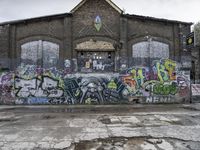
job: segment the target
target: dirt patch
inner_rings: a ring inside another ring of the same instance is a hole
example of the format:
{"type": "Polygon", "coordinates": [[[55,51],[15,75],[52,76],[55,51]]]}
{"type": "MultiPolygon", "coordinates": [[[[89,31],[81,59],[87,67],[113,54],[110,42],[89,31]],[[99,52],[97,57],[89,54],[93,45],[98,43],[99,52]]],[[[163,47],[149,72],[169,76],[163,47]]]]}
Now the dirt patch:
{"type": "Polygon", "coordinates": [[[75,149],[73,150],[88,150],[92,149],[99,150],[108,150],[106,149],[113,150],[118,150],[120,146],[122,149],[123,147],[123,145],[129,140],[125,138],[110,138],[108,139],[100,139],[90,142],[92,141],[83,141],[79,143],[76,143],[75,145],[75,149]]]}
{"type": "Polygon", "coordinates": [[[48,115],[43,115],[42,118],[43,119],[47,120],[56,118],[56,116],[48,115]]]}
{"type": "Polygon", "coordinates": [[[12,118],[14,117],[8,118],[10,117],[6,118],[0,118],[0,122],[13,122],[19,120],[16,118],[12,118]]]}
{"type": "Polygon", "coordinates": [[[193,111],[200,111],[200,109],[195,107],[190,106],[186,106],[182,108],[188,110],[193,111]]]}
{"type": "Polygon", "coordinates": [[[112,123],[110,118],[108,117],[110,116],[102,116],[98,118],[98,122],[99,121],[104,124],[111,124],[112,123]]]}
{"type": "MultiPolygon", "coordinates": [[[[125,150],[135,150],[152,149],[159,150],[164,148],[169,149],[178,149],[191,150],[191,148],[196,150],[197,147],[200,146],[200,143],[198,142],[184,141],[176,139],[166,138],[160,138],[142,137],[128,138],[120,137],[119,137],[117,138],[98,139],[91,141],[82,141],[79,143],[72,144],[71,148],[70,150],[125,150]]],[[[68,149],[65,150],[69,150],[69,148],[68,149]]]]}

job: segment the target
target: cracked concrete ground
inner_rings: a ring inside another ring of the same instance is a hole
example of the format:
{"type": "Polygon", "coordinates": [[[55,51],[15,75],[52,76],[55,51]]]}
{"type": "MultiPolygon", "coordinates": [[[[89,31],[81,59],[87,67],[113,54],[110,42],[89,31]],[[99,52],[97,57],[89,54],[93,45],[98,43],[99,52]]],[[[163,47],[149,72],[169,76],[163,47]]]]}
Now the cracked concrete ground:
{"type": "Polygon", "coordinates": [[[184,105],[177,105],[138,105],[130,106],[126,105],[116,106],[0,106],[0,150],[26,150],[30,149],[41,150],[57,149],[76,150],[111,150],[109,149],[118,150],[167,150],[200,150],[200,104],[184,105]]]}

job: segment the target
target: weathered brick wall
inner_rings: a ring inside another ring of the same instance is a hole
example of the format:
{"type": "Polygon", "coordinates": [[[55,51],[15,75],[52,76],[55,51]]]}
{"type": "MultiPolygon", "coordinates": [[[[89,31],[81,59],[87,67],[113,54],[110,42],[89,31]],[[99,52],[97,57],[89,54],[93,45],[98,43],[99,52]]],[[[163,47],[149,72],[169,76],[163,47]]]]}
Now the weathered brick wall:
{"type": "Polygon", "coordinates": [[[63,23],[64,23],[63,19],[56,19],[54,20],[47,20],[36,22],[29,23],[16,25],[16,52],[17,52],[15,57],[20,58],[21,49],[21,45],[27,42],[33,41],[36,40],[43,40],[48,41],[59,44],[60,48],[61,48],[60,53],[61,59],[63,55],[63,50],[62,52],[63,47],[63,43],[62,43],[64,35],[63,34],[63,30],[64,28],[63,23]]]}
{"type": "Polygon", "coordinates": [[[199,66],[200,62],[200,47],[195,47],[192,51],[192,58],[193,64],[192,68],[191,72],[192,70],[193,83],[198,84],[200,83],[200,64],[199,66]]]}
{"type": "Polygon", "coordinates": [[[200,62],[200,47],[195,48],[198,50],[198,54],[197,58],[198,60],[196,62],[196,67],[195,65],[196,69],[195,67],[196,72],[195,77],[196,82],[194,83],[200,83],[200,64],[199,66],[200,62]]]}
{"type": "MultiPolygon", "coordinates": [[[[132,46],[132,44],[143,41],[147,41],[149,37],[150,38],[154,38],[152,37],[156,38],[152,40],[154,40],[162,42],[169,44],[170,48],[170,55],[173,56],[176,54],[174,53],[175,49],[178,51],[178,43],[176,43],[175,39],[175,35],[177,35],[177,28],[172,24],[171,23],[167,24],[164,22],[154,21],[137,19],[132,17],[128,19],[128,38],[129,44],[128,42],[129,48],[129,54],[131,54],[132,46]]],[[[171,57],[173,58],[175,57],[171,57]]]]}
{"type": "Polygon", "coordinates": [[[173,40],[173,29],[172,31],[173,24],[166,24],[165,22],[151,21],[146,19],[144,20],[139,19],[132,17],[130,18],[128,18],[128,39],[136,38],[139,37],[143,36],[150,35],[158,37],[162,37],[167,39],[169,40],[173,40]]]}
{"type": "Polygon", "coordinates": [[[73,39],[84,38],[82,37],[89,36],[103,36],[108,37],[114,39],[119,39],[120,30],[119,32],[120,26],[120,14],[111,6],[106,2],[102,0],[88,0],[86,3],[81,6],[78,10],[73,13],[73,39]],[[101,18],[102,22],[102,27],[99,32],[95,29],[94,24],[95,19],[98,15],[101,18]]]}
{"type": "Polygon", "coordinates": [[[181,62],[182,57],[180,56],[184,55],[183,36],[184,36],[190,33],[190,25],[185,24],[181,24],[174,22],[175,23],[164,21],[160,21],[137,18],[135,18],[131,16],[132,17],[127,17],[128,19],[128,36],[127,34],[128,40],[128,53],[130,57],[132,54],[132,45],[139,42],[144,41],[148,41],[151,37],[151,40],[165,43],[169,45],[169,53],[170,59],[172,59],[176,61],[181,62]]]}
{"type": "Polygon", "coordinates": [[[63,23],[63,19],[54,19],[56,20],[51,20],[47,21],[43,20],[44,21],[34,22],[28,23],[28,22],[24,24],[19,24],[17,25],[16,34],[16,39],[17,41],[28,37],[39,36],[37,35],[44,36],[48,36],[60,39],[62,39],[64,35],[63,34],[63,27],[64,29],[63,23]]]}
{"type": "Polygon", "coordinates": [[[9,53],[8,55],[9,45],[9,26],[0,26],[0,64],[1,64],[3,68],[9,68],[9,57],[8,59],[9,55],[8,57],[9,53]]]}
{"type": "Polygon", "coordinates": [[[9,51],[11,58],[14,62],[11,63],[12,68],[16,68],[17,62],[19,62],[20,57],[21,53],[21,45],[27,42],[38,40],[40,40],[52,42],[58,44],[60,48],[60,59],[61,61],[67,58],[71,58],[71,56],[67,54],[70,53],[71,49],[71,38],[71,18],[66,16],[67,17],[58,18],[54,19],[48,18],[38,20],[40,21],[36,21],[30,20],[15,24],[12,24],[10,28],[11,31],[9,40],[10,42],[10,47],[11,47],[9,51]]]}

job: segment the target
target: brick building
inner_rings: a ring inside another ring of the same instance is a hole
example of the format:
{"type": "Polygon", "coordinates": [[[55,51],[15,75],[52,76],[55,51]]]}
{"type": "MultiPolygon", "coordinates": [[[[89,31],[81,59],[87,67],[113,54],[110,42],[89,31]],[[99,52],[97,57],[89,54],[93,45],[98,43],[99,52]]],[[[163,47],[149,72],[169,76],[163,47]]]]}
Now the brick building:
{"type": "MultiPolygon", "coordinates": [[[[61,69],[70,66],[70,72],[77,73],[97,73],[101,74],[108,73],[116,73],[125,70],[134,66],[141,67],[146,67],[150,68],[150,72],[153,72],[152,63],[156,60],[172,60],[180,64],[182,69],[187,71],[191,69],[191,57],[190,52],[184,49],[184,36],[189,34],[191,23],[134,15],[126,14],[110,0],[83,0],[69,13],[41,17],[21,20],[3,23],[0,24],[0,62],[4,69],[14,70],[16,68],[21,64],[36,65],[45,68],[57,67],[61,69]]],[[[167,78],[173,78],[172,71],[168,69],[168,72],[172,74],[167,78]]],[[[163,82],[164,82],[164,79],[159,79],[163,82]]],[[[170,65],[175,66],[172,62],[170,65]]],[[[149,78],[153,78],[151,74],[149,78]]],[[[158,73],[158,78],[160,78],[158,73]]]]}
{"type": "MultiPolygon", "coordinates": [[[[35,58],[38,56],[24,56],[27,52],[31,53],[30,44],[34,50],[34,46],[49,44],[52,48],[52,51],[57,48],[56,57],[52,56],[52,61],[61,60],[64,62],[65,59],[77,59],[77,62],[81,56],[83,57],[89,53],[90,51],[92,56],[96,53],[100,57],[104,57],[108,55],[111,57],[111,61],[116,65],[117,58],[120,58],[120,65],[123,67],[127,67],[132,65],[132,58],[135,58],[139,56],[143,57],[147,57],[147,55],[151,55],[158,58],[167,57],[177,61],[181,61],[181,57],[184,53],[182,45],[182,36],[187,35],[190,31],[190,27],[191,23],[167,20],[141,16],[124,14],[123,11],[110,1],[108,0],[88,0],[84,0],[79,4],[69,13],[50,16],[14,21],[0,24],[0,46],[1,55],[0,53],[1,65],[14,69],[22,59],[26,59],[30,60],[34,59],[35,63],[39,60],[45,67],[45,56],[42,58],[35,58]],[[151,51],[151,54],[145,54],[146,49],[152,49],[148,46],[149,42],[152,46],[150,47],[157,47],[158,51],[156,52],[151,51]],[[138,54],[138,48],[143,45],[143,51],[138,54]],[[14,62],[17,60],[18,63],[14,62]]],[[[109,70],[116,71],[118,68],[112,66],[109,70]]]]}

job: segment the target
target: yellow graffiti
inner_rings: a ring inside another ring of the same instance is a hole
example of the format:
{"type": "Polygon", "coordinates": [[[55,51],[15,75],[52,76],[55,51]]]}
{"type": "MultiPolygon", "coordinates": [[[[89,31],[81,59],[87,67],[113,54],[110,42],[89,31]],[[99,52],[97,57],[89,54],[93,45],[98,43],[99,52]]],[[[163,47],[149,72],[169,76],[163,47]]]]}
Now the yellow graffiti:
{"type": "Polygon", "coordinates": [[[164,61],[164,65],[166,69],[168,72],[170,80],[176,80],[176,75],[175,70],[176,66],[176,62],[175,62],[171,60],[167,59],[164,61]]]}
{"type": "Polygon", "coordinates": [[[137,82],[137,86],[138,88],[141,87],[142,84],[144,83],[145,77],[143,74],[143,69],[142,68],[138,68],[136,71],[136,69],[132,69],[131,71],[132,79],[133,79],[137,82]]]}
{"type": "Polygon", "coordinates": [[[159,79],[161,83],[165,83],[164,82],[169,80],[167,72],[165,70],[165,66],[161,64],[159,63],[161,62],[156,62],[157,74],[159,79]]]}
{"type": "Polygon", "coordinates": [[[141,86],[144,82],[145,77],[143,75],[143,71],[140,67],[140,69],[138,69],[138,77],[136,78],[140,79],[140,84],[141,86]]]}
{"type": "Polygon", "coordinates": [[[137,70],[133,69],[131,70],[132,78],[135,79],[136,79],[137,76],[136,71],[137,70]]]}

